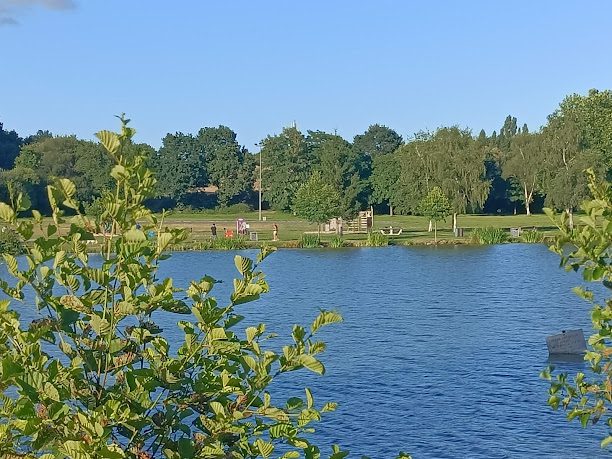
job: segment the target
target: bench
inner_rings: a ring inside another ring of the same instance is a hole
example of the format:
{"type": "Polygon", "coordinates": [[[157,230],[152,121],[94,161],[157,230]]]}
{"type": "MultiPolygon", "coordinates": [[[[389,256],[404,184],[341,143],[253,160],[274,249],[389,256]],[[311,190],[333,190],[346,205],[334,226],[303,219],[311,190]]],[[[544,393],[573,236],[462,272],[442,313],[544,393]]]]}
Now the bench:
{"type": "Polygon", "coordinates": [[[402,234],[403,229],[401,228],[395,228],[395,229],[391,226],[387,227],[385,227],[380,229],[381,234],[389,236],[398,236],[402,234]]]}

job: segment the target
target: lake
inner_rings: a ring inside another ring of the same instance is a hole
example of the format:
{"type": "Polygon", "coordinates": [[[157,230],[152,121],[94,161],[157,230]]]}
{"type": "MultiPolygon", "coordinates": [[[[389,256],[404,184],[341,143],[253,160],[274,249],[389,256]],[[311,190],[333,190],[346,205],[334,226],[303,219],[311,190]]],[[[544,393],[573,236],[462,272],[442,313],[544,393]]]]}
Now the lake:
{"type": "MultiPolygon", "coordinates": [[[[331,400],[339,403],[338,411],[327,414],[314,437],[319,446],[337,443],[352,452],[351,457],[389,458],[402,449],[419,458],[582,458],[610,457],[598,446],[605,433],[603,427],[582,429],[578,422],[567,423],[563,412],[555,412],[546,405],[548,383],[539,378],[539,372],[548,364],[545,337],[563,329],[582,328],[590,334],[589,305],[573,295],[570,288],[582,282],[579,275],[558,268],[558,257],[542,245],[511,244],[479,247],[400,247],[329,250],[282,250],[270,256],[262,265],[272,290],[259,301],[240,306],[247,319],[240,327],[264,321],[270,330],[279,333],[278,349],[287,341],[294,323],[309,324],[320,308],[339,310],[346,322],[328,328],[323,335],[329,346],[322,359],[328,369],[324,378],[304,372],[286,374],[275,384],[273,394],[304,396],[300,387],[311,386],[318,405],[331,400]]],[[[226,282],[215,288],[221,303],[227,298],[235,272],[232,252],[191,252],[174,254],[161,273],[175,278],[175,285],[186,285],[189,280],[207,273],[226,282]]],[[[584,363],[560,363],[556,367],[573,373],[585,369],[584,363]]]]}

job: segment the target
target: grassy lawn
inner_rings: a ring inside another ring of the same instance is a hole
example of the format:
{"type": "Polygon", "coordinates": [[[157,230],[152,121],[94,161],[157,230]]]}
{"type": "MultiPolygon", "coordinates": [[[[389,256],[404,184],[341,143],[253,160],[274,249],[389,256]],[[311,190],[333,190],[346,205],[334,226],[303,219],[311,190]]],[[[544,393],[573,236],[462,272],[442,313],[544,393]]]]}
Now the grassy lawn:
{"type": "MultiPolygon", "coordinates": [[[[231,228],[235,230],[235,223],[237,218],[244,218],[250,226],[250,231],[257,232],[259,241],[272,241],[272,226],[275,222],[279,227],[279,237],[281,241],[298,240],[304,232],[317,232],[317,225],[309,223],[289,213],[270,211],[264,211],[262,215],[267,220],[263,221],[258,221],[258,213],[255,211],[238,213],[207,212],[199,213],[175,212],[166,217],[166,224],[170,227],[184,227],[191,230],[193,240],[205,240],[210,238],[210,226],[215,221],[220,237],[223,233],[223,228],[231,228]]],[[[478,227],[496,227],[503,228],[520,227],[524,229],[531,229],[535,228],[549,235],[554,234],[556,229],[546,215],[542,214],[528,216],[524,215],[498,216],[480,215],[459,215],[458,220],[458,226],[465,229],[463,240],[469,240],[470,229],[478,227]]],[[[394,241],[408,243],[412,241],[421,242],[433,239],[433,233],[427,231],[428,221],[425,217],[417,216],[400,216],[374,215],[374,231],[390,226],[403,229],[402,235],[391,237],[394,241]]],[[[444,222],[438,222],[438,239],[455,239],[452,230],[452,218],[448,217],[444,222]]],[[[365,239],[367,235],[361,234],[350,234],[344,233],[344,239],[354,241],[365,239]]],[[[322,241],[330,240],[335,234],[322,234],[322,241]]]]}
{"type": "MultiPolygon", "coordinates": [[[[278,225],[281,244],[299,240],[305,232],[313,233],[317,232],[317,225],[309,223],[289,213],[270,211],[264,211],[263,216],[266,220],[259,221],[258,211],[235,213],[211,212],[200,212],[202,213],[176,212],[166,214],[163,225],[170,228],[175,227],[186,228],[190,233],[190,240],[194,242],[210,241],[211,236],[210,229],[212,222],[216,224],[218,237],[223,237],[224,228],[230,228],[235,232],[237,218],[244,218],[250,226],[250,231],[257,233],[258,241],[271,242],[274,222],[278,225]]],[[[452,218],[448,217],[446,221],[438,222],[438,239],[444,241],[469,242],[471,229],[479,227],[494,227],[503,228],[520,227],[524,230],[535,228],[549,236],[556,234],[556,229],[546,215],[540,214],[529,216],[522,215],[502,216],[474,215],[459,215],[458,226],[464,229],[464,238],[456,238],[452,232],[452,218]]],[[[400,216],[374,215],[374,231],[378,232],[382,228],[387,227],[402,228],[402,235],[389,237],[396,244],[422,244],[434,240],[434,234],[427,231],[429,221],[423,216],[400,216]]],[[[344,233],[343,238],[347,241],[358,242],[367,238],[366,234],[344,233]]],[[[330,240],[336,235],[321,233],[321,239],[325,242],[330,240]]],[[[35,225],[35,236],[39,235],[39,230],[35,225]]]]}

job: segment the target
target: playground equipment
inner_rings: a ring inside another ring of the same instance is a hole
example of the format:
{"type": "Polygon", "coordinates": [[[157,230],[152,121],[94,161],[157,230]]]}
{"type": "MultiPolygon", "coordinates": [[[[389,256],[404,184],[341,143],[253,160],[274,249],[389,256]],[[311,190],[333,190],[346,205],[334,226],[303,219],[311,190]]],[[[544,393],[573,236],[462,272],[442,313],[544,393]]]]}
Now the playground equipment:
{"type": "Polygon", "coordinates": [[[372,206],[370,209],[364,211],[360,211],[358,215],[355,219],[348,221],[343,226],[344,232],[349,233],[367,233],[371,231],[373,227],[374,215],[372,206]]]}

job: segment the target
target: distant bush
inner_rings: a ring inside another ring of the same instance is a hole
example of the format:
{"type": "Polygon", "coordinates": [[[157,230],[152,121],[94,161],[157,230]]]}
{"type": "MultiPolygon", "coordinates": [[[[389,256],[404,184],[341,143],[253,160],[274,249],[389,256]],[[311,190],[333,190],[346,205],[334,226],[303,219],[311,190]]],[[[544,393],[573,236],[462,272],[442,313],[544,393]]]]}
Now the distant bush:
{"type": "Polygon", "coordinates": [[[344,246],[345,246],[346,242],[345,241],[342,237],[337,235],[332,238],[329,244],[330,247],[333,248],[340,248],[344,246]]]}
{"type": "Polygon", "coordinates": [[[303,234],[300,240],[300,247],[305,248],[315,248],[320,247],[320,239],[318,235],[316,234],[303,234]]]}
{"type": "Polygon", "coordinates": [[[24,242],[20,235],[15,231],[8,227],[2,226],[0,229],[0,253],[4,254],[8,254],[15,255],[23,253],[24,249],[24,242]]]}
{"type": "Polygon", "coordinates": [[[224,207],[217,207],[216,212],[220,213],[235,214],[252,212],[252,207],[245,203],[239,203],[224,207]]]}
{"type": "Polygon", "coordinates": [[[508,242],[509,238],[508,232],[502,228],[484,227],[486,228],[474,228],[471,233],[471,238],[472,242],[483,245],[494,244],[499,244],[503,243],[508,242]]]}
{"type": "Polygon", "coordinates": [[[84,205],[86,215],[91,217],[98,218],[103,214],[104,210],[104,206],[103,202],[101,198],[97,198],[90,202],[84,205]]]}
{"type": "Polygon", "coordinates": [[[544,233],[541,232],[537,230],[529,230],[521,233],[520,240],[525,243],[542,243],[544,240],[544,233]]]}
{"type": "Polygon", "coordinates": [[[389,245],[389,240],[388,236],[382,234],[377,232],[369,232],[366,240],[365,245],[369,247],[380,247],[389,245]]]}
{"type": "Polygon", "coordinates": [[[212,239],[210,243],[210,249],[225,250],[238,250],[243,249],[247,247],[246,239],[240,236],[232,238],[227,238],[221,237],[216,239],[212,239]]]}

